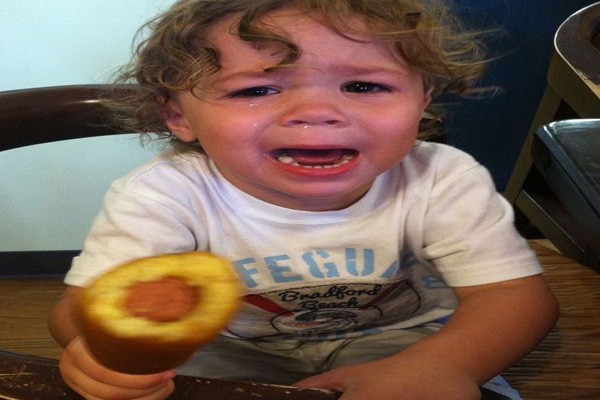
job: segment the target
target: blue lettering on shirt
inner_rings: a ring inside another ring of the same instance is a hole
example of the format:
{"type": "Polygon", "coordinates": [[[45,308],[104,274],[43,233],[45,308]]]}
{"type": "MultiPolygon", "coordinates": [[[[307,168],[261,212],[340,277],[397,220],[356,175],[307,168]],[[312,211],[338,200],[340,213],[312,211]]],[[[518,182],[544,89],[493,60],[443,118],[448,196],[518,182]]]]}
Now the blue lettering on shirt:
{"type": "Polygon", "coordinates": [[[250,288],[256,287],[258,285],[255,280],[250,276],[258,274],[258,270],[254,268],[250,269],[246,269],[245,264],[252,264],[257,262],[253,257],[239,260],[233,262],[233,265],[241,279],[242,279],[247,287],[250,288]]]}
{"type": "Polygon", "coordinates": [[[335,263],[327,262],[323,263],[322,268],[319,267],[319,265],[313,256],[317,256],[322,259],[326,259],[331,256],[325,251],[321,250],[317,250],[313,251],[305,252],[302,256],[302,258],[306,263],[309,267],[309,271],[312,276],[316,278],[326,278],[339,277],[339,272],[335,263]],[[321,270],[324,269],[325,273],[321,270]]]}
{"type": "MultiPolygon", "coordinates": [[[[399,260],[393,261],[389,266],[377,268],[375,253],[373,249],[344,248],[342,266],[331,261],[334,257],[326,251],[320,249],[308,251],[296,256],[285,254],[263,257],[262,263],[255,258],[246,258],[234,261],[233,264],[243,282],[249,288],[256,288],[259,284],[259,276],[273,283],[279,283],[300,282],[308,278],[313,279],[325,279],[338,278],[343,273],[353,277],[367,277],[374,276],[378,278],[391,279],[401,274],[403,270],[418,264],[418,261],[412,252],[402,253],[399,260]],[[297,267],[294,259],[299,261],[297,267]]],[[[443,282],[433,277],[427,277],[422,280],[427,288],[445,287],[443,282]]]]}
{"type": "Polygon", "coordinates": [[[359,271],[357,265],[357,253],[356,249],[352,248],[346,248],[345,250],[346,266],[347,270],[351,275],[356,276],[368,276],[372,275],[375,269],[374,250],[370,249],[363,249],[363,266],[362,271],[359,271]]]}
{"type": "Polygon", "coordinates": [[[292,271],[290,267],[285,265],[279,265],[278,262],[281,261],[286,261],[290,259],[288,255],[277,255],[279,256],[265,257],[265,262],[267,266],[275,283],[280,283],[293,282],[302,280],[302,276],[298,275],[287,275],[292,271]]]}

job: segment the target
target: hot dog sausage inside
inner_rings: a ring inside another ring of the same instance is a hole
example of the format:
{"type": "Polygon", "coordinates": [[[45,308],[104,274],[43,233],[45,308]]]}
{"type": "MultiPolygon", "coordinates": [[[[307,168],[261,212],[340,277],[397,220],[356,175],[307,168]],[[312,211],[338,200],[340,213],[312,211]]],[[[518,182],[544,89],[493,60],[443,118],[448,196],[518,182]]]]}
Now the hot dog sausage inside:
{"type": "Polygon", "coordinates": [[[128,314],[136,317],[145,319],[156,322],[172,322],[180,320],[192,311],[197,305],[199,300],[198,289],[190,286],[180,278],[172,277],[167,277],[153,281],[135,283],[128,288],[128,292],[125,299],[124,306],[128,314]]]}

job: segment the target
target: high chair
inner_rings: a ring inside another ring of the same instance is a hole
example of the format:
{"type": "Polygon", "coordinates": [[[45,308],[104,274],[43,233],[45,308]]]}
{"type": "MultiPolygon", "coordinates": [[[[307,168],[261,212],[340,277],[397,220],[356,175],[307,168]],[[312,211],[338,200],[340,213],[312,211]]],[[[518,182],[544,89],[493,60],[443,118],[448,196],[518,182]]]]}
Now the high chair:
{"type": "MultiPolygon", "coordinates": [[[[593,268],[599,269],[598,238],[592,238],[576,219],[577,210],[561,201],[540,171],[540,167],[535,166],[532,150],[538,128],[540,137],[548,138],[542,125],[558,120],[569,119],[589,119],[600,118],[600,1],[579,11],[568,18],[559,28],[555,36],[555,51],[549,67],[547,78],[548,84],[504,194],[516,209],[518,227],[525,231],[529,221],[541,231],[564,254],[593,268]]],[[[568,125],[564,124],[553,125],[553,129],[561,131],[568,128],[572,134],[577,122],[571,121],[568,125]]],[[[588,149],[598,148],[598,137],[586,135],[588,149]]],[[[570,163],[581,165],[577,152],[570,152],[570,163]]],[[[539,153],[551,141],[547,140],[539,142],[536,148],[539,153]]],[[[584,122],[576,131],[585,131],[591,125],[584,122]]],[[[584,175],[590,171],[581,171],[584,175]]],[[[565,168],[565,163],[559,162],[565,168]]]]}

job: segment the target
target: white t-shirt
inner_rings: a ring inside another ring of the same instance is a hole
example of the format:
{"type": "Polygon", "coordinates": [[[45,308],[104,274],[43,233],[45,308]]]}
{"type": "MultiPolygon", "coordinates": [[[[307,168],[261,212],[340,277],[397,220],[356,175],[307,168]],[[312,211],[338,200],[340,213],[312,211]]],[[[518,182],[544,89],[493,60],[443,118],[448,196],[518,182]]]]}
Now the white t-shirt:
{"type": "Polygon", "coordinates": [[[456,304],[450,287],[480,285],[533,275],[542,272],[539,263],[525,241],[514,229],[511,207],[496,191],[488,172],[468,155],[449,146],[419,142],[403,161],[377,178],[369,192],[355,204],[343,210],[323,212],[311,212],[287,209],[261,201],[239,190],[223,178],[210,160],[203,154],[165,154],[114,183],[107,194],[103,208],[93,225],[81,255],[76,257],[65,281],[69,285],[84,286],[94,277],[118,264],[140,257],[200,250],[230,258],[247,288],[243,310],[224,334],[240,338],[296,337],[307,340],[356,336],[389,329],[409,327],[434,322],[451,314],[456,304]]]}

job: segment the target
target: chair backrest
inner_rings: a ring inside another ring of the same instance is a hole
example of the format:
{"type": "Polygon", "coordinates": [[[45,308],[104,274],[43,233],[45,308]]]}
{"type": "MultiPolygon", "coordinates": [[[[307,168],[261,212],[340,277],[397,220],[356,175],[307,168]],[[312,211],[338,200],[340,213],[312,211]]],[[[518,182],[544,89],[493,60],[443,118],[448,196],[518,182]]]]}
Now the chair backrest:
{"type": "MultiPolygon", "coordinates": [[[[102,105],[102,99],[107,93],[108,85],[73,85],[67,86],[46,87],[0,92],[0,151],[26,146],[61,140],[126,133],[133,133],[113,124],[109,117],[108,110],[102,105]]],[[[136,89],[135,85],[118,86],[118,90],[128,91],[136,89]]]]}
{"type": "Polygon", "coordinates": [[[600,2],[597,2],[575,13],[565,20],[558,29],[556,33],[554,43],[557,54],[564,59],[571,68],[578,74],[580,78],[591,91],[600,99],[600,2]]]}
{"type": "Polygon", "coordinates": [[[561,24],[557,30],[554,43],[557,50],[563,57],[573,63],[575,68],[588,69],[593,73],[594,78],[600,77],[600,66],[592,60],[600,60],[600,1],[586,7],[576,12],[570,16],[561,24]]]}
{"type": "MultiPolygon", "coordinates": [[[[0,151],[16,149],[21,147],[65,140],[132,133],[115,124],[110,117],[110,111],[103,105],[109,85],[74,85],[68,86],[46,87],[0,92],[0,151]]],[[[21,276],[61,275],[68,269],[71,259],[79,250],[69,250],[0,251],[0,277],[21,276]]],[[[110,90],[132,91],[136,89],[136,85],[124,85],[110,90]]],[[[18,218],[11,215],[10,202],[6,216],[11,220],[18,218]]],[[[0,228],[9,229],[16,228],[11,225],[0,228]]],[[[6,187],[5,195],[13,189],[6,187]]],[[[54,179],[64,179],[61,175],[54,179]]],[[[23,199],[23,203],[28,204],[27,199],[23,199]]],[[[23,181],[24,186],[30,184],[23,181]]],[[[4,230],[5,234],[13,234],[4,230]]]]}

